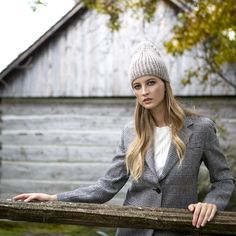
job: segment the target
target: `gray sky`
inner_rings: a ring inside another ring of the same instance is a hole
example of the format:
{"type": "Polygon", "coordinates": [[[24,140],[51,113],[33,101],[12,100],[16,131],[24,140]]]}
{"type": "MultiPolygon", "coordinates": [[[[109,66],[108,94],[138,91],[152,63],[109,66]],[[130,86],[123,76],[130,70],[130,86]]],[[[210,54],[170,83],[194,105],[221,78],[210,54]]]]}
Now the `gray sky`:
{"type": "Polygon", "coordinates": [[[0,39],[0,72],[10,63],[16,58],[18,54],[19,54],[26,49],[35,41],[57,21],[67,12],[72,8],[74,4],[74,0],[47,0],[47,6],[41,6],[34,12],[32,11],[30,3],[34,0],[0,0],[0,30],[1,34],[0,39]]]}

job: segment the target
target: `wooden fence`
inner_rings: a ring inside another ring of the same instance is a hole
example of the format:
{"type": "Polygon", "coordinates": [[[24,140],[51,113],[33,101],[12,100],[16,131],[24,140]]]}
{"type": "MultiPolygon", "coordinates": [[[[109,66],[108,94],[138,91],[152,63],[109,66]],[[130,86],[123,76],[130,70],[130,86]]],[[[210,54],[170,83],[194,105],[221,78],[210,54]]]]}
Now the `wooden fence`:
{"type": "Polygon", "coordinates": [[[182,209],[160,208],[159,209],[135,207],[94,204],[78,203],[52,202],[33,202],[29,203],[8,201],[0,201],[0,219],[4,219],[16,221],[23,221],[49,223],[71,224],[78,225],[98,226],[107,227],[141,228],[147,228],[163,230],[181,231],[198,233],[201,235],[236,235],[236,212],[218,212],[214,220],[210,222],[203,228],[197,229],[192,226],[192,214],[187,210],[182,209]]]}

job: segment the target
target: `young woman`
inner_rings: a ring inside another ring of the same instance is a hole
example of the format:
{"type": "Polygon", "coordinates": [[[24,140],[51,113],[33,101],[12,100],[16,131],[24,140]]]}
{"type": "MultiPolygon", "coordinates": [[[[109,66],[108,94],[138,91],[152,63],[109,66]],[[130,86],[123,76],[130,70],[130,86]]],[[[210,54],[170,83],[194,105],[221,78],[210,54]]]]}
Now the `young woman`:
{"type": "MultiPolygon", "coordinates": [[[[137,100],[134,117],[134,121],[126,125],[122,133],[121,140],[111,166],[107,173],[92,186],[79,188],[73,191],[51,195],[39,193],[20,194],[13,199],[28,202],[33,200],[46,201],[63,201],[97,203],[103,203],[109,200],[122,188],[129,178],[133,179],[132,183],[126,194],[124,205],[128,205],[157,208],[161,207],[170,208],[188,208],[193,214],[192,225],[198,228],[202,227],[215,216],[217,210],[223,210],[227,204],[234,188],[234,180],[226,162],[225,158],[220,149],[213,122],[207,118],[201,117],[185,109],[178,103],[173,95],[166,66],[154,44],[150,42],[144,42],[139,45],[132,59],[129,71],[130,82],[137,100]],[[199,169],[203,161],[209,170],[212,187],[202,202],[198,202],[197,191],[197,184],[199,169]]],[[[150,229],[117,229],[118,236],[184,235],[176,232],[163,232],[150,229]]]]}

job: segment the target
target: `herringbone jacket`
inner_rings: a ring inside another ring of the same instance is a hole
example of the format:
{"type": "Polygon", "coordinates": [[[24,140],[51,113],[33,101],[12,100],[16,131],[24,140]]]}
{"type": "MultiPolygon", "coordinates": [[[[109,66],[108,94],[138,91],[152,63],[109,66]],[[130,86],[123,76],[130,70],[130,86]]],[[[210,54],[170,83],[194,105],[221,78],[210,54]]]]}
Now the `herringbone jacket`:
{"type": "MultiPolygon", "coordinates": [[[[204,202],[216,204],[219,211],[226,207],[234,188],[234,180],[226,162],[225,156],[222,154],[216,134],[213,122],[207,118],[197,117],[188,117],[185,119],[184,126],[180,132],[180,136],[187,148],[185,158],[180,166],[175,146],[171,143],[166,163],[161,176],[158,176],[155,170],[154,159],[154,147],[150,148],[146,155],[144,171],[138,182],[132,181],[125,198],[124,205],[158,208],[160,207],[171,208],[187,208],[189,204],[198,202],[197,185],[199,169],[203,161],[209,171],[211,184],[211,189],[205,197],[204,202]]],[[[95,203],[104,203],[110,200],[125,184],[129,178],[125,164],[125,155],[129,145],[135,137],[135,132],[132,123],[128,123],[122,133],[121,140],[111,166],[104,176],[99,179],[96,184],[88,187],[82,187],[70,192],[59,193],[57,196],[58,200],[63,201],[95,203]]],[[[149,236],[158,235],[167,236],[186,235],[188,234],[169,232],[165,231],[161,232],[150,229],[118,229],[116,236],[149,236]]]]}

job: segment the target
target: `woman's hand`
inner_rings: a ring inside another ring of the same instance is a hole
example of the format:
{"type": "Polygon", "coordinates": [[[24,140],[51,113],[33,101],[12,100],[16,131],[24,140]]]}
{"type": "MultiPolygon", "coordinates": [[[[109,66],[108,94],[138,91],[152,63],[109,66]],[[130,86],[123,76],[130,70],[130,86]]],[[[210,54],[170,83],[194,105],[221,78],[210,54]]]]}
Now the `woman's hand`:
{"type": "Polygon", "coordinates": [[[26,193],[18,195],[13,198],[14,201],[22,201],[26,202],[35,201],[55,201],[57,200],[57,196],[56,195],[52,195],[41,193],[26,193]]]}
{"type": "Polygon", "coordinates": [[[217,207],[215,204],[203,203],[200,202],[195,204],[190,204],[188,207],[188,208],[193,214],[192,225],[197,228],[204,227],[207,222],[211,221],[214,217],[217,211],[217,207]]]}

